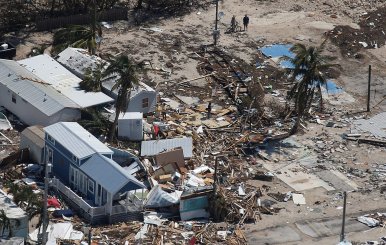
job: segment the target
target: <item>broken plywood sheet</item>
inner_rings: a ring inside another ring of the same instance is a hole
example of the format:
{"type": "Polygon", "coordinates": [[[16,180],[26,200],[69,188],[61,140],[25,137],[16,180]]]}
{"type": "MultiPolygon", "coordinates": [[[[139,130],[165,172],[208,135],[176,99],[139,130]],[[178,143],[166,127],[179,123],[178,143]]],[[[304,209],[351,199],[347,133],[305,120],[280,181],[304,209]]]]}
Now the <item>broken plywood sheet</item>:
{"type": "Polygon", "coordinates": [[[184,103],[188,105],[198,104],[200,100],[198,97],[192,97],[179,95],[175,95],[175,97],[176,97],[184,103]]]}
{"type": "Polygon", "coordinates": [[[327,191],[336,190],[327,183],[315,175],[310,173],[306,173],[304,168],[300,164],[296,163],[292,163],[288,165],[282,164],[263,163],[264,167],[271,172],[281,171],[281,174],[276,174],[277,178],[281,180],[296,191],[302,191],[311,189],[319,187],[324,187],[327,191]]]}
{"type": "Polygon", "coordinates": [[[189,115],[188,115],[184,121],[189,125],[195,126],[199,126],[202,125],[202,119],[206,117],[204,116],[200,113],[194,113],[189,115]]]}
{"type": "Polygon", "coordinates": [[[220,120],[210,119],[209,120],[205,120],[201,122],[207,127],[211,129],[213,129],[225,127],[230,125],[230,123],[224,120],[218,121],[220,120]]]}
{"type": "Polygon", "coordinates": [[[179,166],[177,167],[185,167],[185,163],[184,159],[183,150],[182,148],[177,148],[172,150],[160,153],[155,156],[155,160],[158,166],[163,166],[169,163],[175,163],[179,166]]]}
{"type": "Polygon", "coordinates": [[[369,132],[377,138],[386,138],[386,111],[382,113],[378,114],[371,118],[372,119],[365,120],[367,119],[362,119],[354,121],[354,125],[359,129],[363,131],[369,132]]]}
{"type": "Polygon", "coordinates": [[[167,98],[161,98],[161,100],[164,104],[168,105],[171,109],[175,110],[179,108],[180,107],[180,103],[174,100],[167,98]]]}

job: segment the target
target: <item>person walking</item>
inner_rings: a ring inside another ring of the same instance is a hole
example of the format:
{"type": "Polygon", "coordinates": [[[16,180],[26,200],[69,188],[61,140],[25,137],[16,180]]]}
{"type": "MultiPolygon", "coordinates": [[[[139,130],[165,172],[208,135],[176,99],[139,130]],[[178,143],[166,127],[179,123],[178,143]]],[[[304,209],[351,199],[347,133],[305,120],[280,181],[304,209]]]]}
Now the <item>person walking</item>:
{"type": "Polygon", "coordinates": [[[249,17],[246,15],[248,14],[246,14],[243,19],[244,30],[245,32],[248,28],[249,21],[249,17]]]}
{"type": "Polygon", "coordinates": [[[236,17],[234,14],[231,20],[231,28],[232,32],[235,32],[236,26],[236,17]]]}
{"type": "Polygon", "coordinates": [[[208,106],[206,110],[207,110],[207,119],[210,119],[212,110],[212,105],[210,101],[208,105],[208,106]]]}

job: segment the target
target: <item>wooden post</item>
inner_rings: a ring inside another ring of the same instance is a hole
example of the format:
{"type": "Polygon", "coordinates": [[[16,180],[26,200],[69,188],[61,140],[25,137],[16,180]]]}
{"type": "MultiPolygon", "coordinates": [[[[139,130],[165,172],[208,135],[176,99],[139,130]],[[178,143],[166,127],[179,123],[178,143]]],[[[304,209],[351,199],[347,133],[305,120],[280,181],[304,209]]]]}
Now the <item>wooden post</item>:
{"type": "Polygon", "coordinates": [[[367,93],[368,91],[367,98],[367,112],[370,112],[370,95],[371,79],[371,65],[369,65],[368,76],[368,89],[367,93]]]}
{"type": "Polygon", "coordinates": [[[213,192],[213,199],[214,215],[214,221],[217,221],[217,214],[218,216],[216,201],[217,203],[217,181],[218,165],[218,157],[215,157],[215,170],[214,175],[213,192]]]}
{"type": "Polygon", "coordinates": [[[347,193],[345,190],[343,193],[344,201],[343,212],[342,223],[342,227],[340,237],[340,242],[343,242],[345,239],[345,221],[346,211],[347,197],[347,193]]]}
{"type": "Polygon", "coordinates": [[[215,25],[214,40],[214,46],[218,45],[217,44],[218,34],[218,1],[220,0],[215,0],[216,2],[216,10],[215,19],[216,17],[215,21],[215,25]]]}

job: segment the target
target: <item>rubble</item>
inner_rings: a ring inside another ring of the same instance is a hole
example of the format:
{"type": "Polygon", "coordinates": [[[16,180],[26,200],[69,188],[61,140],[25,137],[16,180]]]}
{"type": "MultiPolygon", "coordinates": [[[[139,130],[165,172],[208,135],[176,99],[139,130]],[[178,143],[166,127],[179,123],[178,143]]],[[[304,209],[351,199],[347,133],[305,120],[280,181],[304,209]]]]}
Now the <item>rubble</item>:
{"type": "MultiPolygon", "coordinates": [[[[261,222],[273,215],[282,215],[281,209],[291,210],[287,207],[296,206],[297,212],[304,214],[325,212],[322,208],[340,209],[340,191],[353,190],[364,193],[376,190],[384,191],[385,165],[380,162],[365,162],[352,150],[360,147],[357,143],[369,143],[365,150],[369,156],[385,143],[363,132],[349,132],[343,137],[339,137],[343,130],[351,127],[356,118],[344,111],[327,108],[323,113],[310,110],[310,118],[304,119],[303,131],[311,136],[297,138],[288,134],[294,118],[285,117],[286,93],[290,87],[286,75],[281,68],[289,66],[278,62],[276,55],[268,54],[264,58],[259,47],[256,62],[249,64],[233,55],[225,49],[205,46],[188,55],[195,60],[200,74],[191,79],[171,79],[177,62],[166,62],[151,70],[169,79],[157,83],[161,92],[157,110],[143,118],[144,137],[142,143],[123,141],[113,142],[112,146],[140,155],[138,161],[124,159],[120,164],[124,165],[125,170],[146,185],[141,194],[129,192],[128,196],[135,197],[144,220],[92,226],[91,243],[109,244],[247,244],[244,232],[245,224],[261,222]],[[310,189],[324,187],[321,201],[315,201],[310,189]],[[359,182],[359,186],[354,186],[351,181],[359,182]],[[319,204],[319,209],[310,206],[319,204]]],[[[70,221],[78,231],[84,226],[77,215],[67,215],[62,212],[70,210],[59,195],[50,199],[50,217],[52,223],[70,221]]],[[[20,171],[14,171],[25,184],[40,190],[42,169],[25,163],[20,171]]],[[[365,33],[365,39],[356,38],[350,50],[375,47],[374,43],[368,41],[373,37],[365,33]]],[[[374,226],[383,225],[383,215],[359,216],[358,221],[374,226]]],[[[2,135],[0,147],[13,148],[8,145],[16,142],[12,129],[2,135]]],[[[169,30],[157,27],[141,28],[145,32],[169,38],[169,30]]],[[[344,27],[338,27],[330,33],[339,42],[349,34],[344,27]]],[[[57,242],[70,242],[66,235],[57,242]]],[[[339,18],[336,14],[329,13],[330,18],[339,18]]],[[[102,24],[107,28],[116,28],[107,23],[102,24]]],[[[337,92],[342,90],[333,83],[337,92]]],[[[126,204],[127,199],[118,201],[126,204]]],[[[174,57],[171,61],[180,61],[174,57]]]]}

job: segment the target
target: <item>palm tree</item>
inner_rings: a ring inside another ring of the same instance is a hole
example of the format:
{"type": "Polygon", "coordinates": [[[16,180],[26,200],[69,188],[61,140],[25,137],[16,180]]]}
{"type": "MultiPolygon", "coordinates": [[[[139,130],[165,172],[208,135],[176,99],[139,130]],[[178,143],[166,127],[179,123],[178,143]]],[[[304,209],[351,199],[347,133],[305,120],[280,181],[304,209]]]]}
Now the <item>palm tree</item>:
{"type": "Polygon", "coordinates": [[[95,67],[94,68],[90,67],[87,68],[85,74],[83,81],[81,81],[79,85],[80,89],[82,89],[88,92],[100,92],[102,88],[103,72],[104,68],[105,68],[107,63],[105,62],[97,62],[95,67]]]}
{"type": "Polygon", "coordinates": [[[296,55],[294,58],[286,56],[281,59],[287,60],[293,63],[294,67],[292,68],[288,68],[292,79],[295,83],[289,94],[289,98],[295,102],[295,110],[297,114],[297,118],[293,128],[292,127],[291,134],[296,133],[300,124],[300,121],[303,117],[308,109],[309,109],[314,98],[315,90],[317,87],[320,98],[320,109],[323,110],[323,103],[321,87],[326,84],[326,72],[332,67],[337,65],[328,63],[334,58],[328,56],[322,55],[326,40],[318,47],[312,47],[314,46],[307,47],[302,44],[296,44],[289,50],[296,55]]]}
{"type": "Polygon", "coordinates": [[[82,111],[82,118],[85,118],[78,122],[82,125],[82,126],[94,135],[104,135],[106,136],[108,131],[110,127],[110,123],[107,117],[103,115],[100,111],[94,109],[90,109],[88,110],[82,111]]]}
{"type": "MultiPolygon", "coordinates": [[[[88,50],[90,54],[94,55],[96,51],[97,44],[96,39],[96,33],[92,26],[73,25],[66,28],[61,29],[54,34],[54,42],[53,44],[57,53],[64,49],[70,46],[77,48],[83,48],[88,50]]],[[[101,36],[102,34],[100,25],[97,25],[98,35],[101,36]]]]}
{"type": "Polygon", "coordinates": [[[0,225],[2,228],[1,236],[4,236],[4,233],[8,228],[9,232],[9,236],[11,233],[11,224],[10,220],[6,215],[4,210],[0,210],[0,225]]]}
{"type": "Polygon", "coordinates": [[[36,198],[31,199],[26,208],[26,212],[28,216],[29,221],[30,220],[34,217],[38,215],[39,218],[36,227],[40,227],[42,225],[43,221],[43,215],[42,215],[44,211],[44,202],[41,196],[40,197],[36,196],[34,197],[36,198]]]}
{"type": "Polygon", "coordinates": [[[135,64],[129,59],[127,55],[120,55],[111,60],[109,65],[104,72],[104,77],[108,77],[115,76],[116,78],[115,83],[112,88],[111,91],[117,90],[117,97],[115,103],[115,107],[116,109],[114,121],[111,127],[109,134],[109,139],[111,142],[114,138],[117,124],[120,113],[126,111],[129,101],[131,90],[134,86],[138,84],[138,79],[136,73],[138,72],[139,66],[135,64]]]}
{"type": "Polygon", "coordinates": [[[88,49],[90,54],[95,55],[97,44],[97,33],[100,38],[102,36],[102,32],[101,25],[97,22],[96,13],[96,5],[95,0],[93,0],[93,8],[91,16],[91,21],[89,26],[75,25],[70,26],[66,28],[61,29],[54,34],[54,40],[53,44],[55,48],[55,52],[59,52],[64,49],[70,46],[72,47],[88,49]]]}

